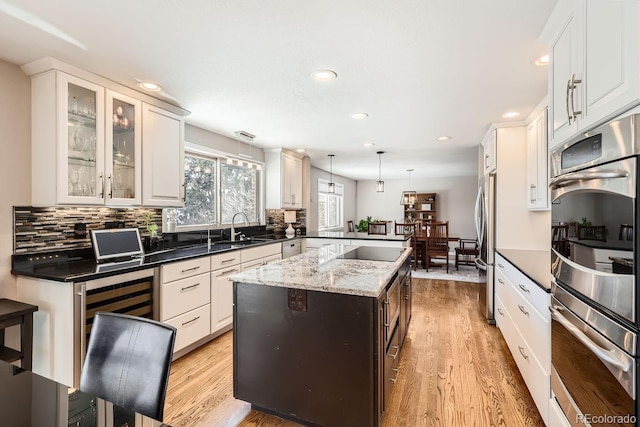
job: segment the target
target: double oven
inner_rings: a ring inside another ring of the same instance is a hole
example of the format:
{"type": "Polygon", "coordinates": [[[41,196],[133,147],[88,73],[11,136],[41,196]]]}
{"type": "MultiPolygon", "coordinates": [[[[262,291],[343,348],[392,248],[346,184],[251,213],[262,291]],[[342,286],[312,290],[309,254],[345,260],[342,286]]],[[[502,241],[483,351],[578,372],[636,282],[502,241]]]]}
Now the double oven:
{"type": "Polygon", "coordinates": [[[637,340],[640,322],[637,261],[639,257],[638,246],[638,170],[640,158],[640,115],[630,114],[605,124],[551,152],[552,241],[551,257],[553,278],[551,307],[552,355],[551,388],[553,397],[571,425],[638,425],[638,381],[639,377],[637,340]]]}

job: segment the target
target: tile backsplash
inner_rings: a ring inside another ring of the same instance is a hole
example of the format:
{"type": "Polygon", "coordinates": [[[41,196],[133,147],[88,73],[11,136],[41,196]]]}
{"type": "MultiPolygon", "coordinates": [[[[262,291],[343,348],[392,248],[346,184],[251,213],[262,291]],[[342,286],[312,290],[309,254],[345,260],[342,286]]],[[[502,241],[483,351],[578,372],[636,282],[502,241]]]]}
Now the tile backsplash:
{"type": "Polygon", "coordinates": [[[140,208],[73,207],[41,207],[17,206],[13,208],[14,222],[14,253],[18,254],[91,247],[90,230],[106,228],[111,222],[114,227],[117,223],[124,223],[124,227],[131,228],[136,227],[140,229],[141,235],[148,234],[146,230],[145,218],[149,212],[152,216],[152,222],[158,225],[158,230],[162,229],[162,209],[140,208]]]}
{"type": "MultiPolygon", "coordinates": [[[[272,231],[278,231],[283,232],[289,226],[284,221],[284,215],[285,209],[266,209],[265,211],[266,229],[272,231]]],[[[291,224],[293,228],[297,229],[301,228],[306,229],[306,209],[301,209],[299,210],[295,210],[296,214],[296,222],[291,224]]]]}

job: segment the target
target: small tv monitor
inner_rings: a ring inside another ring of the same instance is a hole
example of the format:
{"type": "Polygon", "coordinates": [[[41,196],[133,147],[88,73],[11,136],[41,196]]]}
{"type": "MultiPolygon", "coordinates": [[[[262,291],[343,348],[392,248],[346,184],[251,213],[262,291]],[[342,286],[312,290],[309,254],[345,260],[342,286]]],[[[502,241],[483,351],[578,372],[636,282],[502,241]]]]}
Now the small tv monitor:
{"type": "Polygon", "coordinates": [[[117,258],[129,258],[143,255],[144,253],[138,230],[137,228],[125,228],[121,229],[113,229],[91,230],[91,238],[96,260],[100,261],[117,258]]]}

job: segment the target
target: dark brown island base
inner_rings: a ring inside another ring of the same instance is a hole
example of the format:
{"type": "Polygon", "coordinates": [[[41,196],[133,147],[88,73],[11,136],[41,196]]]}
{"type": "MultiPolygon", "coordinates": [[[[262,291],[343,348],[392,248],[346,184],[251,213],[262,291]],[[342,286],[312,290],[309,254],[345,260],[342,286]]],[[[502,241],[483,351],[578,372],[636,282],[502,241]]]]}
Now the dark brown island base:
{"type": "Polygon", "coordinates": [[[233,368],[235,397],[251,403],[254,408],[308,425],[335,426],[378,426],[384,414],[386,400],[398,376],[398,366],[402,343],[411,317],[411,288],[410,249],[390,248],[357,248],[350,246],[332,245],[234,276],[234,351],[233,368]]]}

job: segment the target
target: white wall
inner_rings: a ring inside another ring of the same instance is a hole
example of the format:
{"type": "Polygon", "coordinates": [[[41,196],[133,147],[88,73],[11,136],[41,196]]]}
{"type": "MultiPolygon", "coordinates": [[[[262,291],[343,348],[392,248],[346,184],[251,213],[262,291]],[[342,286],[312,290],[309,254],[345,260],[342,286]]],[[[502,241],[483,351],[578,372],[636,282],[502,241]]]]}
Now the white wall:
{"type": "MultiPolygon", "coordinates": [[[[318,206],[317,202],[318,188],[318,179],[330,181],[330,173],[312,166],[310,169],[310,180],[309,184],[310,190],[310,204],[307,213],[307,231],[318,231],[318,206]]],[[[347,221],[352,220],[356,223],[356,181],[334,174],[333,175],[333,182],[344,185],[343,207],[344,221],[344,230],[347,231],[346,227],[347,221]]]]}
{"type": "Polygon", "coordinates": [[[497,130],[497,168],[496,191],[496,249],[532,249],[549,250],[551,245],[551,216],[550,211],[528,211],[527,206],[528,191],[527,185],[526,144],[526,127],[514,127],[512,128],[501,128],[497,130]]]}
{"type": "Polygon", "coordinates": [[[357,214],[354,222],[357,223],[368,216],[381,220],[398,221],[402,220],[404,215],[404,207],[400,203],[401,195],[404,190],[414,190],[419,193],[436,192],[437,219],[449,221],[449,235],[464,238],[475,238],[474,211],[475,203],[478,187],[478,178],[474,176],[431,178],[420,180],[413,179],[391,180],[385,180],[385,191],[381,193],[376,193],[376,180],[357,181],[357,214]]]}
{"type": "Polygon", "coordinates": [[[16,298],[16,278],[10,274],[11,264],[11,256],[13,252],[13,205],[30,205],[31,199],[31,141],[30,80],[16,65],[0,60],[0,118],[0,146],[2,150],[0,157],[0,191],[0,297],[16,298]]]}

